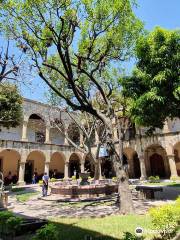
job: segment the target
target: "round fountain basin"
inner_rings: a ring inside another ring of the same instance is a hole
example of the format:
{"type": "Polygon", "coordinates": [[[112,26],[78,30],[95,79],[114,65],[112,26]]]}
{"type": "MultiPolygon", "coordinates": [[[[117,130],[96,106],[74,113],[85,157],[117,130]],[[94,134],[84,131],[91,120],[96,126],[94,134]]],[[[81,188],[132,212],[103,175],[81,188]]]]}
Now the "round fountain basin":
{"type": "Polygon", "coordinates": [[[82,186],[76,185],[55,185],[51,186],[51,193],[54,194],[58,194],[62,196],[68,196],[71,198],[78,198],[82,196],[90,197],[94,196],[105,195],[111,195],[117,192],[118,192],[118,185],[116,184],[105,184],[103,185],[99,184],[95,184],[93,185],[86,185],[82,186]]]}

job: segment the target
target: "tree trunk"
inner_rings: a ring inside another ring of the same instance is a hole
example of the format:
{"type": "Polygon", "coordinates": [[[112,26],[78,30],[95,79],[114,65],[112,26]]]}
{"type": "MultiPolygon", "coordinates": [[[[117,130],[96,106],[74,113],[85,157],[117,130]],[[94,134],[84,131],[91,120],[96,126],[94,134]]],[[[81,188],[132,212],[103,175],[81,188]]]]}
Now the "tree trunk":
{"type": "Polygon", "coordinates": [[[94,180],[99,180],[101,175],[101,166],[100,161],[98,158],[95,162],[95,167],[94,180]]]}
{"type": "MultiPolygon", "coordinates": [[[[132,199],[132,195],[131,191],[129,187],[128,175],[124,166],[123,165],[123,133],[120,125],[120,123],[118,127],[119,137],[119,153],[117,153],[115,143],[112,141],[108,141],[112,143],[110,143],[112,152],[116,153],[115,154],[113,158],[113,163],[116,174],[116,175],[118,179],[119,186],[118,187],[119,201],[119,205],[120,213],[123,214],[131,214],[134,212],[134,208],[132,199]]],[[[111,137],[112,135],[113,129],[110,129],[111,133],[111,137]]]]}
{"type": "Polygon", "coordinates": [[[134,213],[134,208],[132,199],[132,195],[131,191],[129,187],[129,184],[127,175],[124,170],[120,170],[122,171],[119,171],[119,176],[121,176],[119,180],[118,192],[119,194],[119,205],[120,213],[123,214],[130,214],[134,213]]]}

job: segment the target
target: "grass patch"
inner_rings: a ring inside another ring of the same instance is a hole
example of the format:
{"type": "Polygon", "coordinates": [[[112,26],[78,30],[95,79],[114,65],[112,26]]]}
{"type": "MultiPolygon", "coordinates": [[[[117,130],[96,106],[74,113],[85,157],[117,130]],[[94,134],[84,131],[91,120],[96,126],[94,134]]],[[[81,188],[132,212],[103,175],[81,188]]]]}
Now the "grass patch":
{"type": "Polygon", "coordinates": [[[26,190],[26,188],[20,187],[18,188],[12,188],[12,190],[10,191],[15,192],[21,192],[26,190]]]}
{"type": "MultiPolygon", "coordinates": [[[[63,239],[74,240],[85,239],[85,236],[91,236],[95,240],[112,240],[110,239],[118,240],[122,239],[124,232],[130,232],[134,234],[136,227],[141,227],[147,231],[151,229],[151,219],[149,215],[142,215],[144,216],[136,215],[130,215],[124,216],[110,216],[102,218],[76,218],[78,219],[72,218],[51,218],[50,221],[56,223],[59,230],[59,236],[63,239]]],[[[149,237],[146,233],[146,239],[150,239],[150,234],[149,237]]]]}
{"type": "Polygon", "coordinates": [[[25,202],[29,200],[34,196],[40,195],[39,194],[39,192],[27,192],[25,193],[21,193],[17,194],[16,199],[18,200],[16,201],[25,202]]]}

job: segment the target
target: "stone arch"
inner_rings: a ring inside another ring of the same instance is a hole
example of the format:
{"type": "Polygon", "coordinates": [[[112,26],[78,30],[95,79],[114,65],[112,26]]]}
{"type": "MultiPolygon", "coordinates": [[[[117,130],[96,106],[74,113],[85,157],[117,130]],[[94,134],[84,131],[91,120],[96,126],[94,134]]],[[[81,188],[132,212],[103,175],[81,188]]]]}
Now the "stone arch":
{"type": "Polygon", "coordinates": [[[133,160],[133,178],[140,178],[141,176],[140,162],[139,157],[137,152],[135,151],[133,155],[132,162],[133,160]]]}
{"type": "Polygon", "coordinates": [[[19,169],[19,165],[21,157],[19,152],[15,150],[11,149],[5,149],[0,152],[0,171],[3,173],[5,184],[16,183],[18,180],[19,169]]]}
{"type": "Polygon", "coordinates": [[[176,143],[173,147],[175,161],[176,165],[177,173],[180,177],[180,141],[176,143]]]}
{"type": "Polygon", "coordinates": [[[123,152],[127,159],[129,167],[128,168],[129,178],[140,178],[141,174],[140,168],[140,164],[138,154],[134,149],[130,147],[127,147],[123,149],[123,152]]]}
{"type": "Polygon", "coordinates": [[[26,160],[25,169],[25,182],[30,183],[32,182],[32,179],[34,172],[37,176],[37,181],[42,179],[42,177],[44,172],[45,166],[45,159],[46,161],[45,155],[42,151],[34,150],[29,153],[26,160]]]}
{"type": "Polygon", "coordinates": [[[147,174],[147,176],[158,176],[161,178],[169,178],[170,174],[169,166],[168,161],[166,150],[160,145],[158,144],[153,144],[149,146],[148,146],[145,151],[145,157],[144,155],[146,168],[147,174]]]}
{"type": "Polygon", "coordinates": [[[64,154],[61,152],[54,152],[51,157],[49,168],[50,169],[49,173],[50,177],[59,178],[57,179],[62,178],[64,177],[64,167],[66,159],[64,154]]]}
{"type": "Polygon", "coordinates": [[[45,141],[46,125],[47,125],[45,119],[41,114],[37,113],[33,113],[29,115],[27,126],[27,137],[30,142],[37,142],[44,143],[45,141]]]}
{"type": "Polygon", "coordinates": [[[76,153],[72,153],[70,156],[69,161],[69,177],[71,177],[75,175],[76,175],[76,178],[80,177],[79,176],[80,171],[80,167],[81,159],[80,154],[76,153]]]}

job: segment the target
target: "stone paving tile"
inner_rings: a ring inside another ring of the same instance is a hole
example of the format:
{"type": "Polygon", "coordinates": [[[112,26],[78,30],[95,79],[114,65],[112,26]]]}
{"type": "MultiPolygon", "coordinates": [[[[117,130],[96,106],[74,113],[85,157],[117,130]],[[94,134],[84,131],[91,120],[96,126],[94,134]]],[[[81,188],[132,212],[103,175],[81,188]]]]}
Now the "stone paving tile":
{"type": "MultiPolygon", "coordinates": [[[[29,217],[41,218],[46,219],[52,217],[102,217],[108,215],[117,214],[118,210],[117,206],[112,202],[108,204],[106,203],[102,203],[84,202],[80,204],[78,203],[65,203],[53,201],[54,199],[58,200],[56,196],[50,196],[43,200],[44,199],[38,198],[41,196],[33,196],[30,200],[23,203],[22,202],[18,202],[15,195],[10,195],[9,200],[10,203],[13,207],[13,212],[29,217]]],[[[133,200],[137,215],[138,214],[145,214],[150,207],[155,206],[161,205],[170,201],[140,200],[135,198],[133,200]]]]}

